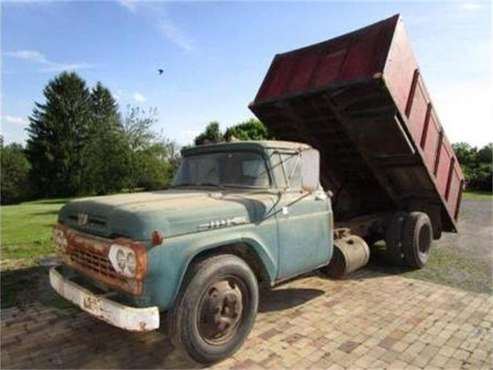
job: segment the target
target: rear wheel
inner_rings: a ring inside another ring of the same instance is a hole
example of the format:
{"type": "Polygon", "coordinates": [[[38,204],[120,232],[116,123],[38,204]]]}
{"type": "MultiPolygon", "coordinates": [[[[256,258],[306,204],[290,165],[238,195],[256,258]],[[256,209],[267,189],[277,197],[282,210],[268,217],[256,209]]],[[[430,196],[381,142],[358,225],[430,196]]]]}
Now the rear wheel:
{"type": "Polygon", "coordinates": [[[386,230],[385,236],[386,252],[389,260],[395,265],[399,266],[404,263],[403,250],[403,233],[404,225],[407,219],[408,214],[404,212],[397,212],[393,214],[389,224],[386,230]]]}
{"type": "Polygon", "coordinates": [[[233,255],[219,255],[202,261],[192,266],[175,305],[170,314],[170,320],[171,336],[174,344],[183,349],[195,361],[206,364],[218,361],[234,353],[242,344],[248,335],[252,327],[256,316],[258,304],[258,287],[255,275],[243,260],[233,255]]]}
{"type": "Polygon", "coordinates": [[[411,212],[405,220],[403,232],[403,249],[404,259],[407,265],[414,268],[423,268],[428,259],[431,247],[433,236],[433,231],[430,219],[427,214],[420,212],[411,212]]]}

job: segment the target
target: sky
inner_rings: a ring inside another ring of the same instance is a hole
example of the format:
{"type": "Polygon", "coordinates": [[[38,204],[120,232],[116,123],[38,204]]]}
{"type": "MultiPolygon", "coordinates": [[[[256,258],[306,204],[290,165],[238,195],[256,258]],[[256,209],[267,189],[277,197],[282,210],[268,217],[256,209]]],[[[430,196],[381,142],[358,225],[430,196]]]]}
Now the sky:
{"type": "Polygon", "coordinates": [[[403,18],[424,79],[450,142],[464,141],[479,147],[493,140],[493,128],[491,79],[492,55],[491,20],[492,10],[489,1],[460,1],[312,2],[198,2],[76,1],[2,1],[1,5],[1,132],[6,142],[23,142],[27,139],[26,127],[35,102],[45,102],[41,91],[51,79],[63,70],[76,71],[92,87],[99,80],[112,91],[124,114],[129,105],[145,108],[156,107],[160,115],[155,130],[182,145],[189,144],[208,122],[218,120],[224,128],[253,117],[247,106],[253,99],[275,54],[325,40],[399,13],[403,18]],[[158,68],[165,70],[162,76],[158,75],[158,68]]]}

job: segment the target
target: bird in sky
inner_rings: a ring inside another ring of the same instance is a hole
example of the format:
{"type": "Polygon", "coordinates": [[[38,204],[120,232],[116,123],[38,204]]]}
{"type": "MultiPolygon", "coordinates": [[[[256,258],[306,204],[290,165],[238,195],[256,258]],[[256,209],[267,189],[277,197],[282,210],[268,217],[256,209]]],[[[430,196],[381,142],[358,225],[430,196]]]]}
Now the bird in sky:
{"type": "Polygon", "coordinates": [[[161,76],[164,72],[164,70],[162,69],[158,69],[159,76],[160,74],[161,76]]]}

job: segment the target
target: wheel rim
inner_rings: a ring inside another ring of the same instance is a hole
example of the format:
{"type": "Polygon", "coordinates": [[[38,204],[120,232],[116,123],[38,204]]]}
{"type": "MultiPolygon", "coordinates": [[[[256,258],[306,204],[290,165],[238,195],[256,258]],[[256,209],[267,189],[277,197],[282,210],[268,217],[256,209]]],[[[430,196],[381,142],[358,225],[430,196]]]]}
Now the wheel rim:
{"type": "Polygon", "coordinates": [[[425,226],[421,228],[419,232],[419,252],[422,254],[426,255],[428,252],[430,248],[431,242],[431,232],[429,228],[425,226]]]}
{"type": "Polygon", "coordinates": [[[222,344],[228,341],[233,337],[237,330],[241,320],[245,303],[244,300],[246,296],[244,286],[241,281],[234,277],[228,277],[211,283],[202,295],[198,309],[197,325],[199,333],[203,340],[210,344],[217,345],[222,344]]]}

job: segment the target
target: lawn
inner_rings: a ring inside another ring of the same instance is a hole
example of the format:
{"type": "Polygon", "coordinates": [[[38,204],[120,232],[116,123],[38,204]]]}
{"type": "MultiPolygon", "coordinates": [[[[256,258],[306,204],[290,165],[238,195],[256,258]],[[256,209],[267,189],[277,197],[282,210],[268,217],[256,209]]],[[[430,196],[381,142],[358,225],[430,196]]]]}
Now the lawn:
{"type": "Polygon", "coordinates": [[[2,269],[13,263],[22,262],[24,266],[34,263],[39,257],[51,254],[55,251],[51,238],[53,225],[56,223],[58,210],[67,202],[67,199],[50,199],[22,203],[17,205],[1,206],[1,247],[2,269]]]}
{"type": "Polygon", "coordinates": [[[493,201],[493,193],[489,192],[475,191],[467,191],[463,193],[463,198],[461,199],[472,200],[486,200],[493,201]]]}
{"type": "Polygon", "coordinates": [[[440,284],[463,289],[475,292],[492,294],[493,293],[491,260],[478,258],[467,253],[463,253],[452,246],[445,246],[437,245],[433,249],[425,268],[418,270],[414,270],[403,272],[403,276],[410,278],[434,282],[440,284]]]}

